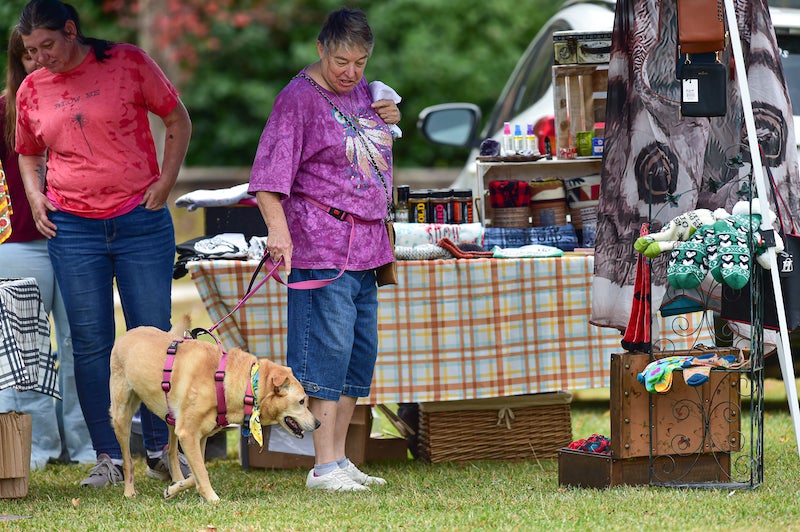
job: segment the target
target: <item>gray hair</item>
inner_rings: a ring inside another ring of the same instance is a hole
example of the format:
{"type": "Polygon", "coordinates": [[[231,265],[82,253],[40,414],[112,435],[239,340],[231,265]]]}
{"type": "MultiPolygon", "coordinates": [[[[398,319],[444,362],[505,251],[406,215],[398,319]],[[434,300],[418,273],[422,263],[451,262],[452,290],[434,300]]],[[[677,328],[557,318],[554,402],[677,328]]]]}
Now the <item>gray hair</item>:
{"type": "Polygon", "coordinates": [[[371,55],[374,43],[373,33],[368,23],[365,13],[360,10],[343,7],[329,13],[318,36],[318,40],[327,54],[332,53],[340,47],[351,48],[361,48],[371,55]]]}

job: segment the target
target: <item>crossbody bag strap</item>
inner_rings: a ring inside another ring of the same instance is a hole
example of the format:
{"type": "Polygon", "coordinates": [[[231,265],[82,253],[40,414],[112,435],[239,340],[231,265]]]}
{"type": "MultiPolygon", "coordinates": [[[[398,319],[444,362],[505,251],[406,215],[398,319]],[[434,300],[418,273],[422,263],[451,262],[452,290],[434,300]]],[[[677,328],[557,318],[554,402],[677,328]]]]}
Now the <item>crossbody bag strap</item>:
{"type": "Polygon", "coordinates": [[[392,203],[391,194],[385,179],[373,156],[373,149],[377,150],[371,140],[367,138],[361,129],[354,124],[350,117],[341,111],[322,89],[315,80],[302,71],[298,76],[308,81],[316,90],[348,124],[356,133],[359,139],[364,145],[372,165],[381,180],[386,195],[387,203],[387,212],[386,221],[392,221],[392,211],[391,207],[392,203]]]}

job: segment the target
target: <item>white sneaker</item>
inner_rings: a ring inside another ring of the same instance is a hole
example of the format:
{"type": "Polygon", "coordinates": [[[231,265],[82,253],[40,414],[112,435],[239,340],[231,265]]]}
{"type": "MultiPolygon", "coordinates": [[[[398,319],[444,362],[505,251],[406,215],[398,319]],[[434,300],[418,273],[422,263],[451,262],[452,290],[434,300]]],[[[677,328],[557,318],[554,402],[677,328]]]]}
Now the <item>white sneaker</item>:
{"type": "Polygon", "coordinates": [[[337,468],[330,473],[320,476],[315,476],[313,468],[307,475],[306,484],[307,488],[312,490],[317,489],[328,491],[368,491],[369,488],[352,480],[343,469],[337,468]]]}
{"type": "Polygon", "coordinates": [[[342,471],[351,479],[358,484],[366,486],[375,485],[385,485],[386,481],[384,478],[371,476],[368,475],[359,470],[352,462],[348,461],[348,467],[339,469],[342,471]]]}

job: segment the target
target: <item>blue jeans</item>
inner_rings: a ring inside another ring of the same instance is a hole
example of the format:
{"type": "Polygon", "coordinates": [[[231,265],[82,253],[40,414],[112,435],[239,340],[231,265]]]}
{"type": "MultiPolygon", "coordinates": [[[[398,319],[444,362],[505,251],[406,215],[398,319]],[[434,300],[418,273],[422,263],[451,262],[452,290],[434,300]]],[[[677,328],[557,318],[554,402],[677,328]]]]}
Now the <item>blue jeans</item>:
{"type": "MultiPolygon", "coordinates": [[[[175,256],[175,238],[171,215],[166,207],[157,211],[149,211],[140,205],[129,213],[107,220],[88,219],[61,212],[50,213],[50,219],[57,227],[57,235],[48,242],[48,248],[65,304],[73,340],[75,372],[79,399],[96,454],[105,453],[114,458],[121,458],[121,452],[110,422],[110,394],[109,387],[111,350],[115,341],[116,329],[114,315],[114,281],[119,294],[127,329],[148,325],[164,330],[170,330],[172,273],[175,256]]],[[[142,405],[140,409],[144,444],[148,451],[159,451],[168,441],[168,431],[165,423],[142,405]]]]}
{"type": "Polygon", "coordinates": [[[14,410],[30,414],[32,419],[31,469],[41,469],[51,460],[63,459],[83,463],[95,462],[95,458],[89,434],[79,405],[74,377],[72,344],[64,304],[58,289],[47,247],[47,241],[43,238],[37,241],[5,243],[0,247],[0,276],[9,278],[32,277],[36,279],[45,312],[51,314],[54,327],[58,362],[58,382],[62,397],[60,401],[50,396],[34,391],[19,391],[10,388],[0,391],[0,412],[14,410]]]}
{"type": "MultiPolygon", "coordinates": [[[[347,271],[337,280],[321,288],[310,290],[289,289],[287,303],[287,362],[309,396],[327,400],[338,401],[341,395],[356,397],[365,397],[369,395],[377,355],[378,343],[377,317],[378,312],[377,285],[374,270],[362,271],[347,271]]],[[[336,270],[308,270],[292,269],[289,278],[290,282],[314,279],[326,279],[336,276],[336,270]]]]}

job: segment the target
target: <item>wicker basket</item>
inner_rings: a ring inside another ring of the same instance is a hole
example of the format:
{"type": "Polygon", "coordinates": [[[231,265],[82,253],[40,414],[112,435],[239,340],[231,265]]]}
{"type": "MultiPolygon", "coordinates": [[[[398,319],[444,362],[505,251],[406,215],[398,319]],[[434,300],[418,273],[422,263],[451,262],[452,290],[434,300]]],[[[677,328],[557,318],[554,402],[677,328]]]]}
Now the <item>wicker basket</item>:
{"type": "Polygon", "coordinates": [[[569,211],[572,225],[577,229],[581,229],[583,225],[583,219],[585,214],[589,218],[596,219],[597,215],[598,203],[597,199],[592,201],[578,202],[570,205],[569,211]]]}
{"type": "Polygon", "coordinates": [[[507,228],[526,228],[531,227],[530,211],[530,207],[528,205],[520,207],[493,208],[491,223],[492,227],[507,228]]]}
{"type": "Polygon", "coordinates": [[[420,403],[419,437],[419,458],[434,463],[471,460],[552,458],[557,456],[558,450],[568,445],[572,440],[570,408],[571,394],[564,392],[437,403],[420,403]]]}
{"type": "Polygon", "coordinates": [[[548,200],[531,202],[532,221],[534,227],[539,227],[557,225],[565,225],[567,222],[567,215],[568,211],[566,199],[554,199],[548,200]]]}

